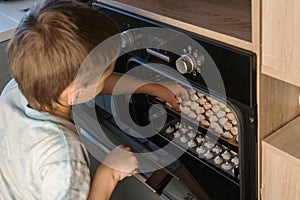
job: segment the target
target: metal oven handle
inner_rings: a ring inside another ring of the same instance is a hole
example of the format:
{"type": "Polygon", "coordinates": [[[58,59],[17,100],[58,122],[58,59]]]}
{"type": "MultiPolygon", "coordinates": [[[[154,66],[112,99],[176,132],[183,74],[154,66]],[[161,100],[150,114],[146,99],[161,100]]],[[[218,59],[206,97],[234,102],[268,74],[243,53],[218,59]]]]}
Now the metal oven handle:
{"type": "MultiPolygon", "coordinates": [[[[82,136],[83,136],[91,142],[95,143],[93,144],[95,145],[106,154],[108,154],[112,151],[110,149],[103,144],[101,143],[97,140],[90,134],[84,129],[82,128],[80,128],[80,132],[82,136]]],[[[138,173],[133,173],[132,175],[139,181],[145,185],[147,187],[153,192],[155,193],[157,191],[151,187],[151,186],[146,183],[147,181],[147,179],[145,177],[138,173]]]]}

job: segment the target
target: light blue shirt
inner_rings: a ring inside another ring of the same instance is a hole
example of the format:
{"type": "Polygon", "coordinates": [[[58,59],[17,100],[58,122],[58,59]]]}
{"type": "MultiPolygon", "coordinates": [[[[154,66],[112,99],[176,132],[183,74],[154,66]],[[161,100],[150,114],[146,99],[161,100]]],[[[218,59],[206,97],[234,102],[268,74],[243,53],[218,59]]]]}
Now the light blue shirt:
{"type": "Polygon", "coordinates": [[[15,199],[24,199],[28,200],[35,199],[52,200],[69,199],[87,199],[90,186],[90,175],[88,163],[88,155],[86,150],[80,140],[75,127],[73,123],[45,112],[41,112],[27,107],[28,103],[26,99],[19,90],[16,82],[12,79],[7,85],[1,95],[0,100],[0,199],[6,200],[15,199]]]}

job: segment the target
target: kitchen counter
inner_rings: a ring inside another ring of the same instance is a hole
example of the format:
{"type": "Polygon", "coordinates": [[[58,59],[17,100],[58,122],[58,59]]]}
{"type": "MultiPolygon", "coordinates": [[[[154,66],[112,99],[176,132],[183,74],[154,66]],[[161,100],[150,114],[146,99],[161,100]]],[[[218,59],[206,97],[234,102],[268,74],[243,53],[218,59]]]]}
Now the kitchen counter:
{"type": "Polygon", "coordinates": [[[2,42],[10,39],[12,36],[18,24],[24,15],[25,13],[24,9],[31,7],[37,0],[25,0],[27,1],[21,0],[15,0],[13,1],[0,1],[0,42],[2,42]]]}
{"type": "Polygon", "coordinates": [[[37,0],[14,0],[6,1],[0,0],[0,92],[1,94],[2,90],[7,83],[11,78],[11,74],[10,72],[6,54],[6,48],[9,41],[13,35],[15,30],[25,13],[24,9],[31,7],[37,0]]]}
{"type": "Polygon", "coordinates": [[[189,31],[196,34],[235,46],[252,51],[253,49],[252,42],[252,30],[251,1],[247,0],[225,0],[221,1],[215,0],[189,0],[188,3],[184,0],[173,1],[167,0],[145,0],[141,1],[137,0],[96,0],[99,2],[130,12],[167,24],[169,24],[175,27],[189,31]]]}

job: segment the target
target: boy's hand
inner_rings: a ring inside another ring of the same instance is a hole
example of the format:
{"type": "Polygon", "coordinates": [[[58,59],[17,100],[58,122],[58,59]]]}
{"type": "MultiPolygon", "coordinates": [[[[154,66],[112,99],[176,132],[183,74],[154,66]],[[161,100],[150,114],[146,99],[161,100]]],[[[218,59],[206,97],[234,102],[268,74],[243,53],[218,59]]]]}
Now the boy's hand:
{"type": "Polygon", "coordinates": [[[165,101],[174,109],[178,111],[180,111],[180,106],[177,101],[176,96],[178,97],[182,97],[183,99],[188,100],[189,99],[189,95],[186,89],[185,89],[181,86],[178,84],[174,82],[161,82],[163,83],[155,84],[149,84],[150,86],[149,92],[148,94],[155,96],[165,101]]]}
{"type": "Polygon", "coordinates": [[[113,175],[113,178],[117,181],[119,181],[129,176],[130,176],[137,171],[138,167],[138,161],[131,151],[129,147],[125,147],[121,145],[119,145],[119,146],[113,149],[105,158],[102,163],[104,166],[110,169],[113,175]]]}
{"type": "Polygon", "coordinates": [[[103,161],[99,166],[96,171],[94,175],[90,191],[88,199],[91,200],[97,200],[101,199],[105,200],[109,200],[110,197],[114,189],[118,183],[120,181],[128,176],[130,176],[135,173],[138,167],[138,161],[134,156],[130,149],[120,145],[114,149],[107,155],[103,161]]]}

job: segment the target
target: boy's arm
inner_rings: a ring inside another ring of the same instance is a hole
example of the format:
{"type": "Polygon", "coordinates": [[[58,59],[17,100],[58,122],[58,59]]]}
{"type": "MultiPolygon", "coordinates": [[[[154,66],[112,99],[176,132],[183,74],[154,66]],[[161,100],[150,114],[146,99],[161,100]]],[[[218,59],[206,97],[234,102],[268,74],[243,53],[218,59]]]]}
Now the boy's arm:
{"type": "Polygon", "coordinates": [[[112,169],[109,168],[104,165],[100,165],[97,169],[94,175],[89,194],[88,200],[109,200],[112,193],[116,186],[118,182],[118,180],[113,177],[112,169]]]}
{"type": "Polygon", "coordinates": [[[143,93],[151,95],[156,96],[171,104],[172,107],[179,110],[179,106],[176,100],[175,95],[182,96],[186,99],[188,99],[188,94],[186,90],[178,84],[174,82],[166,82],[158,84],[159,83],[153,83],[133,77],[119,74],[117,73],[113,73],[106,79],[103,90],[102,89],[101,94],[112,94],[119,95],[117,94],[138,93],[143,93]],[[116,83],[121,79],[122,82],[119,84],[116,83]]]}
{"type": "Polygon", "coordinates": [[[90,189],[88,200],[109,200],[112,193],[118,182],[122,180],[127,177],[132,175],[132,173],[138,169],[138,162],[136,158],[130,150],[130,148],[120,145],[111,151],[102,162],[98,167],[94,175],[90,189]]]}

